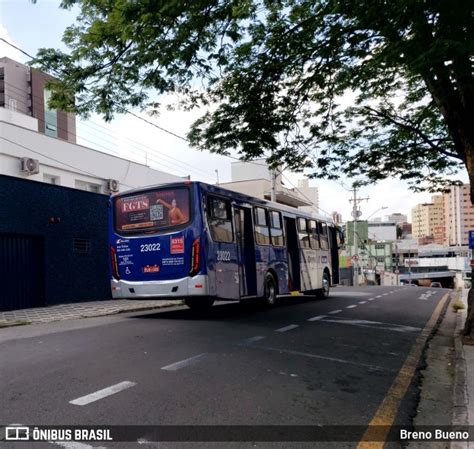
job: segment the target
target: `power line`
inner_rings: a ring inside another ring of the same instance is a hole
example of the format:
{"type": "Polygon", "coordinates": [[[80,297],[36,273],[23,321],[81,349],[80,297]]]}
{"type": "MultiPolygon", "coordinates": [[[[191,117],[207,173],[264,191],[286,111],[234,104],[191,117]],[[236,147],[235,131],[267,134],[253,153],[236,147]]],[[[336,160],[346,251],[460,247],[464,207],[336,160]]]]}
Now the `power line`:
{"type": "MultiPolygon", "coordinates": [[[[137,145],[141,146],[150,150],[150,152],[155,153],[161,158],[164,157],[174,162],[178,162],[181,166],[187,166],[189,171],[194,172],[195,176],[203,176],[195,174],[195,170],[200,172],[211,180],[214,177],[209,173],[197,167],[194,167],[187,163],[177,159],[137,141],[125,136],[120,137],[135,144],[137,144],[132,146],[143,153],[138,156],[153,160],[159,165],[162,165],[171,170],[175,170],[175,166],[166,165],[162,160],[153,159],[148,157],[148,152],[136,146],[137,145]]],[[[80,136],[76,133],[73,133],[69,130],[57,125],[57,128],[77,138],[79,138],[94,145],[116,154],[122,158],[124,155],[111,148],[104,147],[104,146],[80,136]]],[[[93,130],[97,131],[94,127],[90,126],[93,124],[100,128],[106,130],[109,136],[114,137],[111,129],[99,124],[100,123],[88,121],[86,122],[80,121],[80,125],[93,130]]],[[[16,89],[21,92],[24,90],[5,81],[5,84],[12,88],[16,89]]],[[[115,146],[117,144],[107,139],[100,135],[98,138],[115,146]]],[[[20,99],[15,99],[26,107],[30,107],[28,103],[20,99]]],[[[36,95],[27,94],[37,99],[42,98],[36,95]]],[[[94,138],[98,137],[94,134],[94,138]]]]}
{"type": "MultiPolygon", "coordinates": [[[[0,135],[0,139],[1,139],[24,149],[30,151],[43,157],[51,160],[60,164],[89,175],[100,179],[104,179],[103,177],[83,169],[77,167],[52,157],[26,146],[19,143],[11,140],[0,135]]],[[[124,186],[131,188],[135,188],[137,186],[133,186],[123,183],[124,186]]]]}
{"type": "Polygon", "coordinates": [[[332,215],[318,206],[315,206],[310,198],[307,196],[297,187],[284,175],[282,173],[282,176],[297,192],[311,203],[310,207],[314,209],[318,214],[320,211],[324,213],[329,217],[332,215]]]}

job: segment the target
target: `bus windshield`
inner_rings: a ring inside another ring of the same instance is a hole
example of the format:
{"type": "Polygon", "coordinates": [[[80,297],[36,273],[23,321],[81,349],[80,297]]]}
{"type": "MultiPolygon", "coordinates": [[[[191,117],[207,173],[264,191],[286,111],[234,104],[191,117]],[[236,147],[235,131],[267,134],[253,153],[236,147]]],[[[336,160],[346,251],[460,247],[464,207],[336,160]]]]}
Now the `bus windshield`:
{"type": "Polygon", "coordinates": [[[122,196],[115,199],[115,210],[114,214],[115,222],[115,228],[118,233],[124,233],[128,234],[168,230],[172,228],[178,227],[190,221],[190,198],[189,189],[185,187],[180,187],[176,188],[160,189],[146,191],[129,195],[122,196]]]}

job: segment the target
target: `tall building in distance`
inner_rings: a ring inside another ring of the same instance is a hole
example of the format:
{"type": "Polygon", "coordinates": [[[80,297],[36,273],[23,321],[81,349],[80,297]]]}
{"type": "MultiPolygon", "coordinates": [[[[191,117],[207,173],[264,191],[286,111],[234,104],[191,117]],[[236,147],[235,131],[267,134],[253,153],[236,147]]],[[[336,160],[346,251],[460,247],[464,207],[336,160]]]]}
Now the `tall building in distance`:
{"type": "Polygon", "coordinates": [[[311,206],[303,206],[299,208],[310,213],[315,211],[319,211],[319,191],[318,187],[309,186],[309,181],[306,177],[305,179],[299,179],[297,186],[297,191],[306,199],[312,203],[311,206]]]}
{"type": "Polygon", "coordinates": [[[334,223],[339,226],[342,225],[342,216],[339,212],[335,211],[333,211],[331,215],[331,217],[334,223]]]}
{"type": "Polygon", "coordinates": [[[46,83],[54,78],[49,75],[20,63],[4,56],[0,60],[0,106],[11,111],[36,118],[38,121],[38,131],[49,136],[63,139],[76,144],[76,130],[75,115],[59,110],[53,110],[48,107],[48,101],[50,97],[50,93],[46,87],[46,83]]]}
{"type": "Polygon", "coordinates": [[[416,205],[412,210],[412,230],[413,238],[417,239],[421,242],[425,243],[432,242],[440,244],[444,244],[445,238],[445,212],[444,199],[443,195],[433,195],[431,203],[425,203],[416,205]]]}
{"type": "Polygon", "coordinates": [[[386,216],[385,217],[385,221],[388,222],[393,222],[397,224],[407,223],[408,219],[407,215],[400,213],[394,213],[386,216]]]}
{"type": "Polygon", "coordinates": [[[474,230],[474,208],[471,203],[470,194],[470,184],[465,184],[461,186],[453,186],[450,190],[450,192],[443,195],[444,201],[444,212],[446,219],[446,245],[468,245],[468,234],[469,230],[474,230]]]}

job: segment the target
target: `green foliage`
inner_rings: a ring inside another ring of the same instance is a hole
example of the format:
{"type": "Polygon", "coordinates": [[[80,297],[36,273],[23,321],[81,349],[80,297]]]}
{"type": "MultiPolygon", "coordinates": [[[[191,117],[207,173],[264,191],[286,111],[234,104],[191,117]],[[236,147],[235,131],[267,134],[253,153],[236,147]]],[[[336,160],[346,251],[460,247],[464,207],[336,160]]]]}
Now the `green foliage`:
{"type": "Polygon", "coordinates": [[[53,105],[83,113],[97,112],[109,119],[129,106],[156,107],[155,94],[179,93],[183,108],[204,107],[207,111],[194,124],[188,136],[194,147],[220,153],[238,150],[244,160],[266,155],[272,164],[283,164],[294,169],[308,169],[312,176],[330,179],[353,177],[360,184],[395,176],[405,180],[415,189],[436,189],[445,184],[443,174],[455,174],[463,164],[474,179],[474,146],[473,27],[472,0],[311,0],[196,0],[192,1],[164,0],[63,0],[62,8],[80,4],[81,11],[76,24],[65,30],[64,41],[71,49],[70,55],[51,49],[40,50],[35,61],[42,68],[61,75],[59,83],[54,86],[53,105]]]}

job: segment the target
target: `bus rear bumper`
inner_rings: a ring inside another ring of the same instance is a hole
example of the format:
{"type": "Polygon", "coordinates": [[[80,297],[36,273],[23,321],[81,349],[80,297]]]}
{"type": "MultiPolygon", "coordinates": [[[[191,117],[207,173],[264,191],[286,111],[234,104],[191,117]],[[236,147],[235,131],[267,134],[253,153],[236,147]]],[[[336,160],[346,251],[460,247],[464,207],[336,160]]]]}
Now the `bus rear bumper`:
{"type": "Polygon", "coordinates": [[[208,296],[209,292],[208,285],[208,275],[198,275],[193,277],[187,277],[173,280],[159,281],[134,282],[130,281],[111,279],[111,286],[112,296],[114,299],[135,298],[139,299],[144,298],[183,298],[191,296],[208,296]]]}

